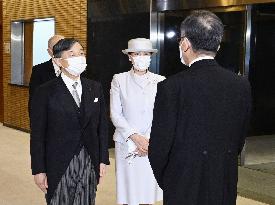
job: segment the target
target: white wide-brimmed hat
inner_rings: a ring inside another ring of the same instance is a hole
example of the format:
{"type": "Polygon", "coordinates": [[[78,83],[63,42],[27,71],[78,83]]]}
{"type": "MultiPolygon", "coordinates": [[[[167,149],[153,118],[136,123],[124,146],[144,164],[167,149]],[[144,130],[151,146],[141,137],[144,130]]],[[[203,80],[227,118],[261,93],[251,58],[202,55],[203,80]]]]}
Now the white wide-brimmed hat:
{"type": "Polygon", "coordinates": [[[152,43],[149,39],[143,38],[135,38],[137,39],[132,39],[128,41],[128,49],[123,50],[121,51],[125,54],[128,54],[130,52],[148,52],[157,53],[157,49],[153,49],[152,47],[152,43]]]}

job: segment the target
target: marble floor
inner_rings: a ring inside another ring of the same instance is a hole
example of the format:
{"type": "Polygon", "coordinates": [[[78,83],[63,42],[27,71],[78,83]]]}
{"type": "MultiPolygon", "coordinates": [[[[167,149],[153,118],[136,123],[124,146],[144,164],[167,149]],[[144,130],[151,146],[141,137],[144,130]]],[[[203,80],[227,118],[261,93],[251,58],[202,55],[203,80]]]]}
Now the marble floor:
{"type": "MultiPolygon", "coordinates": [[[[1,164],[0,169],[0,205],[41,205],[45,204],[43,195],[33,182],[33,177],[31,176],[29,150],[29,134],[8,128],[0,125],[0,160],[1,164]]],[[[114,160],[111,154],[111,166],[108,167],[107,175],[102,184],[98,188],[96,205],[115,205],[115,175],[114,160]]],[[[238,197],[237,204],[240,205],[263,205],[265,204],[242,197],[238,197]]],[[[157,205],[162,205],[160,201],[157,205]]]]}
{"type": "Polygon", "coordinates": [[[252,165],[259,164],[274,163],[275,161],[275,135],[264,135],[262,136],[257,136],[249,137],[246,139],[245,152],[245,165],[252,165]]]}

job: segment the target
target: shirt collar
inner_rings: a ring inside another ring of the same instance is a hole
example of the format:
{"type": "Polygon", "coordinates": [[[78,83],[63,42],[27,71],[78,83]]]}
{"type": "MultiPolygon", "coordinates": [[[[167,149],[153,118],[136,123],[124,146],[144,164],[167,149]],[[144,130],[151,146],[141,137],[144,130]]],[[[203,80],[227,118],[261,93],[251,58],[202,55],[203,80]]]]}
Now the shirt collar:
{"type": "Polygon", "coordinates": [[[61,76],[63,80],[65,83],[65,84],[73,86],[72,85],[76,82],[78,82],[78,86],[79,85],[81,84],[80,77],[77,78],[77,80],[74,80],[70,78],[63,73],[61,73],[61,76]]]}
{"type": "Polygon", "coordinates": [[[61,73],[61,71],[58,65],[56,65],[56,64],[53,60],[52,58],[52,62],[54,69],[56,77],[58,77],[61,73]]]}
{"type": "Polygon", "coordinates": [[[212,56],[204,55],[206,56],[202,56],[197,58],[190,62],[188,66],[191,67],[192,64],[198,61],[208,59],[214,59],[214,57],[212,56]]]}
{"type": "MultiPolygon", "coordinates": [[[[151,75],[150,74],[149,68],[146,73],[144,75],[140,75],[146,78],[147,78],[151,75]]],[[[130,73],[133,77],[137,75],[134,70],[134,69],[133,67],[130,71],[130,73]]]]}

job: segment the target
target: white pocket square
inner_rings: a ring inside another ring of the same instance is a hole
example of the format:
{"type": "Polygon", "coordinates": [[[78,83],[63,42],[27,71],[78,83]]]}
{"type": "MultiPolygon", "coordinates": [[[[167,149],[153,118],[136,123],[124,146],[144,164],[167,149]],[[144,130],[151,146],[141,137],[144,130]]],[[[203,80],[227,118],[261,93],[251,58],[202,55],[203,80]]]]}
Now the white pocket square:
{"type": "Polygon", "coordinates": [[[98,102],[98,98],[96,98],[95,97],[94,102],[98,102]]]}

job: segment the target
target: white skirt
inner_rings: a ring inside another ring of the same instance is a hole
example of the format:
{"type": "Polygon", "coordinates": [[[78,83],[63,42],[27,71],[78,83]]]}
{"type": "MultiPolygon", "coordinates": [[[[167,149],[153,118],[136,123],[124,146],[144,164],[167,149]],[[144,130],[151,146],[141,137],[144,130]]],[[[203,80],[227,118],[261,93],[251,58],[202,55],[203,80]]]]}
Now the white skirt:
{"type": "Polygon", "coordinates": [[[124,150],[125,150],[124,144],[117,142],[115,144],[116,168],[116,177],[117,203],[120,204],[136,205],[143,204],[153,204],[157,201],[162,200],[163,196],[162,190],[158,185],[155,178],[149,161],[148,156],[142,157],[136,157],[129,163],[125,158],[125,154],[124,150]]]}

